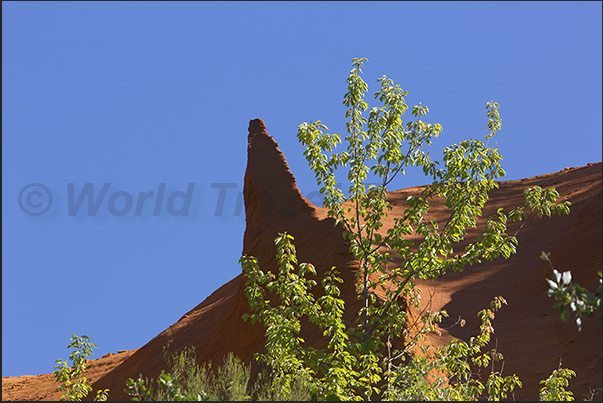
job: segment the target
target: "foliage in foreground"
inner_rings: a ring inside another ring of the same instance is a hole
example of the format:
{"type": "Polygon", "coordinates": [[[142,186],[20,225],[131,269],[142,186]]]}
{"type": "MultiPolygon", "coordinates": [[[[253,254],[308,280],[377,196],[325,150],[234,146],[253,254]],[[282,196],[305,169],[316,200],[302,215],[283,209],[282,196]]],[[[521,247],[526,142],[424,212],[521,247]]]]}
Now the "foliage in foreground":
{"type": "MultiPolygon", "coordinates": [[[[69,362],[61,359],[54,361],[57,363],[54,374],[56,382],[60,383],[56,390],[65,391],[60,400],[75,401],[79,401],[86,397],[92,389],[84,375],[86,367],[86,361],[90,356],[94,354],[92,348],[98,348],[95,344],[90,342],[90,338],[85,335],[81,336],[73,335],[70,343],[67,348],[73,348],[69,358],[72,364],[70,367],[69,362]]],[[[109,389],[104,390],[99,390],[94,400],[103,401],[107,400],[109,389]]]]}
{"type": "Polygon", "coordinates": [[[561,362],[559,368],[553,371],[553,373],[547,379],[540,382],[543,386],[539,393],[539,401],[572,401],[574,400],[572,392],[564,389],[569,386],[569,379],[576,376],[576,373],[570,369],[561,368],[561,362]]]}
{"type": "MultiPolygon", "coordinates": [[[[168,356],[166,346],[164,352],[169,372],[162,371],[155,382],[146,378],[128,379],[125,391],[135,401],[293,401],[316,400],[315,381],[298,374],[293,377],[286,388],[270,371],[262,371],[254,384],[250,385],[250,366],[231,353],[224,356],[224,364],[214,373],[210,373],[211,361],[197,365],[195,347],[189,347],[168,356]]],[[[522,387],[516,376],[502,377],[499,371],[492,370],[485,384],[474,378],[468,366],[469,361],[485,368],[489,361],[499,361],[503,356],[494,350],[481,352],[494,330],[491,325],[494,314],[506,301],[500,296],[492,301],[490,309],[485,309],[478,314],[482,321],[479,335],[470,339],[468,343],[457,341],[439,348],[431,358],[428,353],[429,347],[422,350],[423,354],[414,356],[407,366],[399,368],[394,377],[394,385],[383,398],[387,400],[466,400],[479,398],[481,392],[485,389],[492,400],[503,398],[517,386],[522,387]],[[445,377],[442,369],[448,370],[450,375],[445,377]]],[[[576,372],[559,366],[548,379],[541,381],[540,400],[573,400],[573,393],[565,389],[576,372]]],[[[72,362],[80,364],[76,356],[86,356],[85,352],[91,353],[90,347],[97,347],[85,336],[74,336],[72,346],[80,353],[72,354],[72,362]]],[[[76,393],[81,387],[68,389],[67,400],[80,401],[89,393],[76,393]]],[[[109,389],[97,393],[95,400],[107,400],[109,389]]],[[[81,377],[87,391],[91,390],[85,380],[81,377]]],[[[79,365],[81,376],[86,368],[79,365]]],[[[75,381],[68,385],[76,385],[75,381]]]]}
{"type": "MultiPolygon", "coordinates": [[[[362,366],[356,355],[347,351],[355,347],[346,335],[342,317],[344,302],[336,296],[340,293],[334,283],[342,281],[335,274],[328,275],[323,282],[325,295],[317,300],[305,288],[314,282],[305,278],[307,273],[316,273],[302,262],[296,274],[291,271],[296,263],[294,246],[290,242],[292,236],[282,233],[276,241],[281,259],[278,276],[261,272],[254,259],[243,261],[245,272],[253,286],[247,287],[253,311],[260,312],[250,318],[263,321],[266,325],[267,354],[257,356],[270,366],[276,382],[286,391],[289,386],[291,377],[296,374],[306,374],[312,385],[312,398],[322,400],[339,399],[358,400],[358,386],[363,380],[355,368],[362,366]],[[300,316],[305,313],[327,335],[331,336],[327,351],[301,347],[304,340],[297,336],[300,328],[300,316]],[[276,307],[270,307],[259,290],[261,285],[276,294],[282,303],[276,307]]],[[[517,375],[502,377],[502,371],[495,371],[494,362],[503,360],[503,356],[495,349],[484,351],[494,330],[491,324],[496,312],[506,301],[500,296],[492,301],[490,309],[481,310],[478,314],[482,322],[479,335],[471,338],[468,343],[456,340],[436,350],[435,354],[428,354],[429,347],[421,349],[421,354],[410,354],[406,364],[397,366],[389,365],[386,374],[387,383],[380,398],[384,400],[470,400],[480,398],[484,392],[492,400],[504,399],[517,386],[522,387],[517,375]],[[485,384],[473,376],[471,365],[484,368],[491,364],[492,369],[485,384]]],[[[431,316],[432,323],[439,322],[446,312],[442,311],[431,316]]],[[[423,336],[429,331],[423,330],[423,336]]]]}
{"type": "MultiPolygon", "coordinates": [[[[571,281],[572,277],[571,271],[559,272],[555,269],[550,259],[550,253],[541,252],[541,259],[548,261],[553,271],[553,279],[546,279],[548,284],[547,295],[555,299],[558,302],[553,306],[559,310],[563,321],[569,320],[570,311],[574,313],[578,331],[582,330],[583,317],[592,317],[597,310],[601,311],[602,307],[602,271],[597,272],[600,278],[597,290],[593,293],[576,283],[571,281]]],[[[600,312],[598,320],[601,320],[603,316],[600,312]]]]}
{"type": "Polygon", "coordinates": [[[140,374],[137,380],[127,379],[125,392],[135,401],[160,401],[171,400],[180,401],[184,400],[193,401],[231,401],[264,400],[289,401],[308,400],[310,396],[307,381],[299,377],[295,378],[291,388],[286,392],[278,388],[266,371],[259,374],[255,384],[250,384],[251,366],[242,362],[239,358],[229,352],[224,358],[224,364],[216,369],[215,373],[211,373],[211,362],[205,362],[200,365],[196,364],[196,355],[194,347],[187,347],[180,351],[169,356],[165,353],[168,366],[168,372],[162,371],[156,380],[156,385],[140,374]]]}

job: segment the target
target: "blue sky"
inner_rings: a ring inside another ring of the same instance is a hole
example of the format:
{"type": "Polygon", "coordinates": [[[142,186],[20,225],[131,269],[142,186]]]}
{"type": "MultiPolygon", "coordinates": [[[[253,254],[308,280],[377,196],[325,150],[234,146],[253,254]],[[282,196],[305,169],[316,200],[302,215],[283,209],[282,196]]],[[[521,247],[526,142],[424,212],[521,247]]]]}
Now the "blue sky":
{"type": "MultiPolygon", "coordinates": [[[[319,119],[341,135],[345,130],[343,98],[352,58],[369,58],[363,69],[371,106],[378,78],[385,74],[408,91],[408,105],[423,104],[431,109],[425,121],[443,124],[444,131],[434,145],[431,157],[438,159],[444,147],[468,138],[483,138],[487,128],[486,101],[497,100],[504,126],[496,137],[508,179],[520,179],[602,160],[602,2],[169,2],[2,2],[2,376],[33,375],[52,372],[56,358],[68,359],[67,345],[72,334],[87,334],[99,347],[94,356],[142,346],[240,272],[239,262],[245,225],[244,210],[237,215],[237,198],[242,189],[246,162],[248,121],[260,117],[283,151],[304,196],[318,190],[296,138],[298,124],[319,119]],[[97,198],[105,185],[106,193],[94,215],[85,201],[77,208],[77,198],[90,189],[97,198]],[[164,198],[156,213],[154,207],[162,187],[164,198]],[[223,205],[218,205],[220,187],[226,189],[223,205]],[[136,216],[140,192],[147,197],[136,216]],[[48,201],[47,189],[53,202],[43,215],[48,201]]],[[[391,185],[396,189],[427,183],[420,173],[411,172],[391,185]]]]}

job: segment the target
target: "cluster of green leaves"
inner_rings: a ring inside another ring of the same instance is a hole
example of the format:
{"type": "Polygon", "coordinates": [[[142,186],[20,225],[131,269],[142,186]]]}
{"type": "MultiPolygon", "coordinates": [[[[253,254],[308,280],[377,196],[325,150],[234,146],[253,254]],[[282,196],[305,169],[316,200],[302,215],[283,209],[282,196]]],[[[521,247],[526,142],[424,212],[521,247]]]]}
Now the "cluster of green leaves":
{"type": "Polygon", "coordinates": [[[540,389],[539,398],[540,401],[572,401],[574,400],[572,392],[565,389],[569,386],[569,381],[571,377],[575,377],[576,373],[572,369],[561,368],[561,362],[559,368],[554,370],[552,374],[545,380],[543,380],[539,383],[545,385],[540,389]]]}
{"type": "Polygon", "coordinates": [[[379,380],[377,358],[372,351],[359,350],[360,344],[351,342],[343,319],[344,301],[339,297],[340,291],[336,284],[342,281],[333,270],[322,279],[323,295],[316,299],[309,289],[317,284],[315,280],[305,278],[307,274],[317,275],[313,265],[304,263],[298,264],[292,236],[285,233],[279,235],[276,240],[279,272],[276,276],[270,272],[264,273],[259,267],[256,258],[244,256],[239,260],[247,279],[246,295],[253,313],[244,315],[243,320],[262,321],[266,327],[266,354],[256,354],[257,358],[269,366],[278,389],[288,392],[295,377],[301,377],[313,383],[311,395],[315,398],[327,400],[333,398],[349,400],[360,396],[369,397],[374,389],[366,386],[379,380]],[[308,317],[329,339],[326,350],[303,347],[305,342],[299,335],[302,316],[308,317]],[[267,298],[268,293],[277,296],[278,302],[277,306],[272,306],[267,298]]]}
{"type": "Polygon", "coordinates": [[[502,371],[496,371],[494,364],[504,358],[495,348],[484,352],[494,331],[492,324],[495,314],[506,301],[501,297],[496,297],[489,308],[478,313],[482,323],[479,334],[466,342],[455,340],[430,354],[429,347],[420,346],[421,354],[409,353],[419,339],[436,328],[432,325],[448,314],[444,311],[430,314],[429,326],[423,328],[412,344],[406,346],[407,359],[403,365],[392,366],[393,357],[387,357],[386,384],[382,390],[377,387],[382,373],[377,361],[380,356],[375,351],[362,351],[363,343],[353,343],[343,320],[344,301],[338,298],[340,291],[336,284],[342,280],[332,272],[326,275],[321,284],[325,295],[315,300],[308,287],[316,285],[315,281],[306,277],[317,274],[311,265],[297,261],[291,235],[280,233],[275,241],[279,258],[279,275],[260,270],[254,257],[242,257],[241,262],[247,281],[246,291],[253,313],[244,316],[244,320],[261,321],[266,325],[266,354],[256,354],[256,358],[269,365],[277,389],[287,391],[294,377],[301,374],[308,379],[313,400],[365,400],[374,393],[384,400],[472,400],[485,396],[492,400],[500,400],[522,384],[516,375],[502,377],[502,371]],[[306,316],[330,338],[326,350],[303,346],[304,341],[299,335],[302,315],[306,316]],[[473,376],[472,367],[486,367],[491,364],[492,368],[485,384],[473,376]],[[271,305],[268,295],[276,296],[278,302],[271,305]]]}
{"type": "MultiPolygon", "coordinates": [[[[54,375],[56,381],[61,384],[57,388],[58,391],[65,391],[60,400],[75,401],[80,401],[87,396],[92,389],[88,382],[88,379],[83,375],[86,368],[86,361],[90,356],[94,354],[92,348],[98,348],[95,344],[91,342],[89,337],[85,335],[81,336],[73,335],[70,343],[67,348],[73,348],[69,358],[72,364],[61,359],[55,361],[56,363],[54,375]]],[[[108,397],[109,389],[97,391],[97,394],[94,400],[102,401],[106,401],[108,397]]]]}
{"type": "MultiPolygon", "coordinates": [[[[502,361],[503,355],[495,349],[483,352],[488,345],[494,329],[491,322],[495,316],[495,312],[501,308],[502,304],[507,304],[503,297],[496,297],[491,303],[490,309],[485,309],[477,313],[481,320],[480,334],[470,338],[469,342],[454,340],[450,343],[436,349],[435,353],[430,352],[430,346],[425,347],[420,346],[421,354],[414,354],[408,362],[397,367],[388,378],[390,383],[384,395],[385,400],[476,400],[485,395],[490,400],[500,400],[504,398],[517,387],[522,387],[521,382],[516,375],[502,377],[502,370],[495,370],[495,362],[502,361]],[[485,368],[491,365],[490,373],[485,384],[478,378],[473,376],[472,367],[485,368]]],[[[446,315],[445,311],[439,313],[438,321],[446,315]]]]}
{"type": "MultiPolygon", "coordinates": [[[[323,280],[324,296],[317,299],[307,290],[317,282],[304,279],[304,274],[315,272],[311,264],[300,264],[297,274],[293,271],[296,260],[290,236],[281,234],[277,239],[279,274],[263,273],[253,257],[243,256],[240,262],[247,277],[247,296],[254,313],[251,318],[265,322],[268,353],[260,358],[272,367],[286,387],[288,375],[298,371],[321,381],[316,384],[316,396],[367,399],[391,383],[382,376],[408,361],[409,348],[424,332],[411,337],[406,309],[420,306],[415,279],[435,279],[450,270],[459,271],[468,265],[502,256],[506,258],[516,252],[517,234],[507,235],[507,222],[527,220],[535,213],[538,217],[569,213],[570,202],[556,203],[557,193],[554,189],[533,188],[526,190],[526,204],[506,213],[501,209],[487,218],[485,225],[477,239],[462,249],[454,245],[464,240],[469,228],[476,228],[490,191],[498,186],[496,180],[505,174],[500,164],[502,157],[489,143],[501,126],[498,102],[487,102],[488,131],[483,140],[466,140],[444,149],[444,168],[424,150],[442,131],[442,125],[423,122],[429,108],[420,104],[411,108],[414,119],[405,123],[402,118],[407,109],[405,96],[409,94],[384,75],[378,81],[381,86],[374,96],[383,106],[371,108],[367,119],[363,114],[370,108],[363,98],[368,87],[361,77],[361,67],[367,59],[354,59],[347,81],[348,89],[343,102],[346,107],[347,148],[343,151],[335,152],[342,139],[338,134],[325,132],[329,128],[320,121],[300,124],[297,138],[306,148],[304,154],[315,175],[325,206],[337,224],[343,226],[345,239],[350,240],[350,250],[359,263],[359,296],[363,304],[355,324],[346,327],[341,320],[344,310],[332,269],[323,280]],[[387,198],[389,184],[411,167],[420,168],[431,183],[425,186],[419,196],[408,196],[405,214],[394,219],[394,226],[384,231],[382,219],[391,208],[387,198]],[[305,315],[329,337],[328,350],[319,351],[305,347],[299,334],[300,318],[305,315]],[[442,228],[435,220],[426,220],[430,204],[436,198],[443,198],[450,214],[442,228]],[[337,184],[336,172],[345,168],[350,185],[347,198],[337,184]],[[401,258],[401,266],[389,271],[385,268],[392,259],[391,252],[401,258]],[[391,349],[391,340],[403,340],[403,350],[391,349]],[[377,178],[379,186],[365,186],[370,174],[377,178]],[[267,293],[276,294],[278,300],[271,305],[266,298],[267,293]],[[386,295],[384,301],[376,298],[377,289],[386,295]],[[417,246],[409,238],[417,235],[421,241],[417,246]]],[[[426,332],[433,327],[436,314],[422,314],[426,332]]]]}
{"type": "MultiPolygon", "coordinates": [[[[558,302],[554,305],[560,312],[562,320],[567,321],[570,315],[570,311],[575,313],[575,321],[579,331],[582,329],[582,317],[592,317],[597,310],[601,311],[602,307],[601,303],[602,297],[602,271],[597,272],[600,278],[598,288],[594,293],[572,281],[572,276],[571,271],[559,272],[554,268],[550,259],[550,253],[542,252],[541,258],[549,262],[553,271],[553,279],[547,279],[548,286],[547,295],[555,299],[558,302]]],[[[600,312],[599,321],[603,316],[600,312]]]]}

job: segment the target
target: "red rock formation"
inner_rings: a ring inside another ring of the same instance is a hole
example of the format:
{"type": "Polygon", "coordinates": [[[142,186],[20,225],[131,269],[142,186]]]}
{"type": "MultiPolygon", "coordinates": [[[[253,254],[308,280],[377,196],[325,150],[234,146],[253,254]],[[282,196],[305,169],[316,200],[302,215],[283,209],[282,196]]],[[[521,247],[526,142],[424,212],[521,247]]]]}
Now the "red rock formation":
{"type": "MultiPolygon", "coordinates": [[[[583,333],[578,333],[573,323],[564,323],[552,308],[554,301],[546,296],[544,279],[551,276],[550,267],[538,258],[541,251],[552,251],[551,257],[558,270],[572,270],[575,280],[592,290],[599,284],[595,273],[602,267],[601,198],[602,163],[518,181],[501,182],[500,189],[492,191],[486,207],[485,216],[502,206],[507,210],[523,203],[523,189],[530,186],[556,186],[562,198],[573,202],[570,216],[530,220],[520,232],[518,253],[508,260],[501,259],[466,268],[463,273],[450,273],[435,282],[420,282],[425,302],[435,286],[432,302],[435,308],[444,307],[454,319],[459,314],[467,320],[467,326],[444,331],[443,337],[431,335],[427,342],[440,346],[453,336],[465,339],[477,332],[477,311],[485,307],[495,295],[503,295],[509,303],[499,313],[494,323],[499,351],[505,355],[504,375],[517,373],[525,386],[514,394],[517,400],[537,400],[540,379],[546,378],[557,365],[560,355],[565,366],[576,370],[578,377],[570,382],[570,387],[578,400],[591,388],[601,388],[601,322],[594,319],[585,321],[583,333]]],[[[246,220],[243,253],[257,257],[261,268],[275,270],[276,264],[274,240],[279,232],[285,231],[294,236],[299,262],[312,262],[320,273],[336,265],[344,282],[341,295],[346,302],[346,322],[351,322],[359,307],[354,286],[357,265],[333,220],[326,217],[326,211],[315,206],[302,196],[283,156],[261,120],[250,121],[247,166],[244,189],[246,220]]],[[[210,360],[218,365],[229,351],[248,362],[252,361],[253,354],[264,350],[264,330],[261,325],[242,321],[241,316],[249,310],[244,292],[245,280],[241,274],[218,289],[174,324],[122,361],[114,360],[112,369],[106,369],[93,383],[94,390],[110,388],[110,400],[128,400],[123,391],[126,379],[142,375],[155,378],[164,367],[163,346],[169,343],[172,351],[191,345],[196,346],[198,362],[210,360]]],[[[37,377],[16,379],[3,377],[3,399],[28,400],[39,398],[37,377]]],[[[402,213],[407,194],[416,194],[420,188],[411,188],[390,193],[390,201],[394,207],[385,221],[385,229],[393,223],[392,219],[402,213]]],[[[311,345],[319,346],[324,343],[321,334],[308,325],[300,335],[311,345]]],[[[430,218],[444,223],[449,213],[441,202],[433,201],[430,218]]],[[[60,395],[45,394],[42,398],[58,399],[60,395]]]]}

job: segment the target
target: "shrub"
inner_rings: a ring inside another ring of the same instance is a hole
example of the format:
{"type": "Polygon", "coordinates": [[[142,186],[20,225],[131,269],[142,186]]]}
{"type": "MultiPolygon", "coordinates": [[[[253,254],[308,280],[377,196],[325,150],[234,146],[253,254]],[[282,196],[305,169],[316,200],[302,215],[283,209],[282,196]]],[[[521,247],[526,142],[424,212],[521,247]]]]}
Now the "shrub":
{"type": "Polygon", "coordinates": [[[168,345],[164,349],[164,355],[168,364],[167,373],[164,369],[154,382],[139,375],[138,379],[127,379],[125,392],[135,401],[150,400],[154,401],[163,400],[191,400],[200,401],[204,400],[223,401],[264,400],[305,400],[310,397],[307,386],[302,379],[298,377],[294,380],[290,389],[286,391],[279,387],[269,375],[269,370],[260,374],[254,385],[250,385],[251,366],[242,362],[239,358],[230,353],[225,355],[223,365],[217,368],[215,374],[211,372],[211,362],[205,362],[200,365],[196,364],[196,353],[194,347],[186,347],[179,352],[167,355],[168,345]]]}
{"type": "MultiPolygon", "coordinates": [[[[73,363],[70,367],[68,362],[61,359],[55,361],[56,363],[54,375],[57,382],[61,383],[56,390],[67,392],[59,400],[76,401],[80,401],[87,396],[92,389],[84,375],[86,367],[86,361],[90,356],[94,354],[92,348],[98,348],[95,344],[91,342],[89,337],[85,335],[81,336],[73,335],[70,343],[67,348],[72,348],[74,349],[70,354],[69,360],[73,363]]],[[[109,389],[104,390],[99,390],[94,400],[105,401],[108,397],[109,389]]]]}
{"type": "Polygon", "coordinates": [[[539,401],[572,401],[574,400],[572,392],[565,389],[569,384],[569,378],[576,376],[576,373],[570,369],[561,368],[561,363],[560,361],[559,368],[554,370],[552,374],[547,379],[539,382],[544,385],[540,390],[539,397],[539,401]]]}

